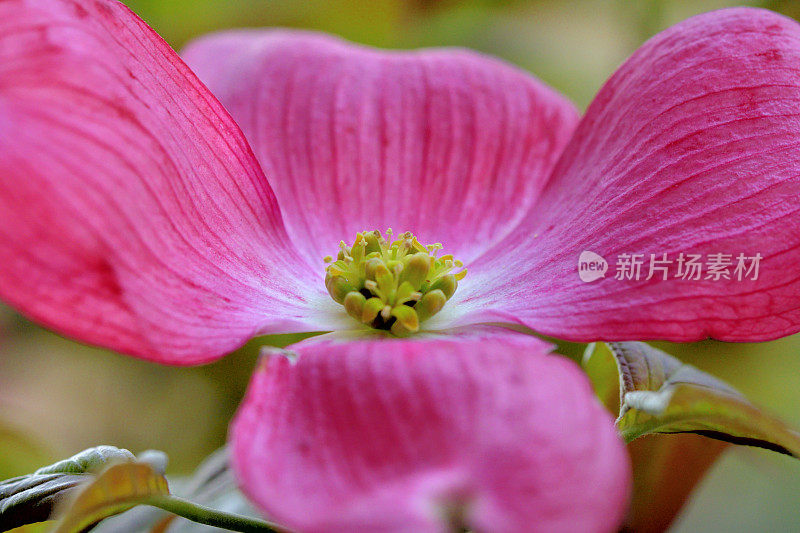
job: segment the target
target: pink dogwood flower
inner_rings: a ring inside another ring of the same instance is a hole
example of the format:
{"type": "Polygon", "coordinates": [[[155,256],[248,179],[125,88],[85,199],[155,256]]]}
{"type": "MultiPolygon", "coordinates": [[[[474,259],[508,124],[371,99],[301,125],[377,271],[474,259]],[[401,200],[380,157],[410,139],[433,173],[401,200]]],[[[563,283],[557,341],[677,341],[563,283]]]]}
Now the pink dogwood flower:
{"type": "Polygon", "coordinates": [[[539,515],[550,530],[566,527],[570,516],[588,530],[614,530],[624,505],[629,470],[619,441],[576,368],[546,355],[533,337],[492,334],[481,340],[452,328],[489,323],[515,324],[564,339],[766,340],[800,331],[798,207],[797,107],[800,102],[800,27],[768,11],[735,8],[696,17],[651,39],[613,75],[582,118],[567,100],[518,69],[478,54],[457,50],[381,52],[303,31],[242,31],[211,36],[189,45],[184,61],[124,6],[111,0],[2,0],[0,4],[0,297],[32,319],[68,336],[161,363],[196,364],[215,360],[258,334],[385,329],[407,339],[301,343],[296,367],[276,358],[258,371],[232,433],[236,468],[246,492],[268,512],[306,529],[353,525],[392,529],[402,518],[421,527],[445,527],[431,517],[431,504],[452,502],[471,526],[511,530],[539,515]],[[584,250],[609,258],[626,254],[760,255],[758,279],[606,279],[583,283],[576,262],[584,250]],[[562,405],[541,399],[549,395],[570,402],[573,421],[561,425],[562,405]],[[438,404],[414,408],[418,390],[436,397],[438,404]],[[320,408],[325,388],[351,387],[320,408]],[[396,241],[374,232],[391,226],[402,230],[396,241]],[[571,476],[555,480],[554,467],[563,461],[571,476]],[[547,487],[573,504],[533,493],[547,487]],[[306,495],[319,502],[319,508],[299,508],[306,495]],[[443,332],[433,340],[414,335],[417,331],[443,332]],[[335,524],[334,508],[347,511],[335,524]]]}

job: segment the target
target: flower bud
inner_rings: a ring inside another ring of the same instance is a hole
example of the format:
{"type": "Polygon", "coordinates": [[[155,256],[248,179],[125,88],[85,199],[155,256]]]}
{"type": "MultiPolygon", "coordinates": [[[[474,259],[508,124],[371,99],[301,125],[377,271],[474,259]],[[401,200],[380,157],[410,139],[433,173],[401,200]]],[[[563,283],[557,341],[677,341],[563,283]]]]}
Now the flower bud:
{"type": "Polygon", "coordinates": [[[414,308],[419,320],[422,321],[426,320],[440,311],[446,303],[447,299],[444,293],[439,289],[435,289],[424,294],[420,301],[415,304],[414,308]]]}
{"type": "Polygon", "coordinates": [[[383,301],[377,297],[366,299],[363,309],[360,321],[366,324],[371,324],[376,318],[384,305],[383,301]]]}
{"type": "Polygon", "coordinates": [[[330,275],[326,277],[325,285],[332,298],[339,304],[343,304],[344,300],[348,293],[356,290],[343,276],[332,276],[330,275]]]}
{"type": "Polygon", "coordinates": [[[413,286],[414,290],[419,290],[429,273],[431,262],[431,258],[429,254],[425,253],[415,253],[406,263],[400,277],[400,282],[408,281],[413,286]]]}
{"type": "Polygon", "coordinates": [[[393,296],[395,287],[393,275],[385,265],[381,263],[375,270],[375,281],[377,282],[379,290],[382,292],[385,299],[391,300],[393,296]]]}
{"type": "Polygon", "coordinates": [[[453,295],[457,288],[457,282],[455,276],[451,274],[441,277],[433,283],[431,285],[429,288],[430,291],[437,290],[441,290],[447,300],[453,295]]]}
{"type": "Polygon", "coordinates": [[[402,324],[404,328],[412,332],[419,330],[419,322],[418,317],[413,308],[405,305],[398,305],[391,309],[391,315],[397,319],[397,322],[402,324]]]}
{"type": "Polygon", "coordinates": [[[366,302],[366,298],[360,292],[352,291],[346,295],[343,303],[346,311],[349,315],[359,321],[361,321],[364,306],[366,302]]]}
{"type": "Polygon", "coordinates": [[[393,335],[397,337],[405,337],[409,335],[413,332],[404,327],[402,323],[396,320],[391,326],[390,330],[393,335]]]}
{"type": "Polygon", "coordinates": [[[366,279],[375,281],[375,273],[378,267],[379,266],[384,264],[380,258],[375,257],[370,259],[366,262],[365,269],[365,273],[366,279]]]}
{"type": "Polygon", "coordinates": [[[368,256],[368,254],[381,251],[378,235],[375,231],[370,232],[366,232],[364,235],[365,245],[365,252],[368,256]]]}

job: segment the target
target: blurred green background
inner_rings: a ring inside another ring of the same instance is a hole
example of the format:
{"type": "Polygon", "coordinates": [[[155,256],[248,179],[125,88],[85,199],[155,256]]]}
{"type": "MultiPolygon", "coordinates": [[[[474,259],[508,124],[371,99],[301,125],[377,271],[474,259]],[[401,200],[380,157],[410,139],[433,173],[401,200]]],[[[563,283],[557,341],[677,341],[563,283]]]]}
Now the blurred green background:
{"type": "MultiPolygon", "coordinates": [[[[241,398],[261,343],[286,344],[290,338],[259,339],[216,364],[192,369],[161,367],[65,340],[26,321],[11,310],[0,306],[0,479],[18,475],[96,444],[113,444],[136,452],[149,448],[165,450],[171,458],[171,474],[190,472],[207,454],[224,443],[227,424],[241,398]]],[[[584,109],[603,82],[626,57],[651,35],[693,14],[743,3],[721,1],[477,0],[466,1],[322,0],[129,0],[125,2],[177,49],[195,36],[217,29],[246,26],[283,26],[311,28],[335,33],[352,40],[383,47],[464,46],[498,56],[525,68],[569,97],[584,109]]],[[[673,529],[677,531],[800,531],[800,462],[760,450],[739,447],[728,451],[703,482],[673,529]]],[[[760,405],[800,427],[800,335],[759,345],[706,342],[684,345],[666,345],[666,350],[730,382],[760,405]]],[[[745,2],[799,18],[800,1],[745,2]]]]}

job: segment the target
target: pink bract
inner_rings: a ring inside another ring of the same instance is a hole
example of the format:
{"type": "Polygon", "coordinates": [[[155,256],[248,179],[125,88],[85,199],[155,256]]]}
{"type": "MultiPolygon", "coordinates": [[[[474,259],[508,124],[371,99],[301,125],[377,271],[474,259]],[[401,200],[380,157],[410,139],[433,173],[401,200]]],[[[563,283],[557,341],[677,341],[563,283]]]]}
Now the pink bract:
{"type": "Polygon", "coordinates": [[[442,242],[447,252],[468,263],[512,231],[537,198],[552,167],[578,121],[577,112],[567,100],[528,75],[502,62],[465,50],[427,50],[411,52],[389,52],[353,45],[327,35],[285,30],[244,30],[208,36],[189,45],[181,55],[237,120],[254,149],[277,196],[290,235],[313,267],[319,268],[321,257],[336,252],[339,240],[349,241],[364,228],[410,230],[424,242],[442,242]]]}
{"type": "Polygon", "coordinates": [[[286,248],[287,239],[275,199],[243,136],[223,108],[167,45],[151,29],[118,2],[24,1],[13,0],[0,3],[0,292],[6,301],[47,326],[79,339],[163,362],[188,364],[206,361],[233,349],[264,328],[264,316],[281,307],[281,321],[289,325],[305,312],[303,299],[289,275],[295,264],[289,251],[278,255],[271,250],[286,248]]]}
{"type": "Polygon", "coordinates": [[[452,515],[458,515],[464,526],[475,531],[610,532],[620,525],[627,501],[630,479],[628,455],[607,411],[598,403],[584,374],[571,360],[548,354],[549,346],[535,338],[511,333],[504,336],[469,334],[459,338],[347,342],[308,340],[294,346],[296,362],[278,354],[263,359],[232,427],[233,464],[243,490],[272,518],[299,531],[389,531],[452,532],[452,515]]]}
{"type": "Polygon", "coordinates": [[[186,57],[243,128],[257,159],[233,119],[174,52],[149,28],[119,3],[60,0],[8,0],[0,8],[0,296],[28,316],[74,338],[165,363],[192,364],[216,359],[258,334],[359,328],[324,292],[322,258],[359,230],[390,225],[442,243],[466,261],[470,272],[444,311],[422,326],[432,330],[485,322],[521,323],[545,334],[576,340],[651,338],[687,341],[710,336],[726,340],[766,340],[800,330],[798,270],[800,236],[797,109],[800,99],[800,30],[795,22],[764,10],[729,9],[695,17],[651,39],[611,77],[580,122],[570,103],[520,70],[463,49],[381,53],[321,35],[286,31],[244,31],[207,37],[188,47],[186,57]],[[622,253],[760,253],[764,257],[758,281],[579,281],[576,258],[583,249],[610,256],[622,253]]]}

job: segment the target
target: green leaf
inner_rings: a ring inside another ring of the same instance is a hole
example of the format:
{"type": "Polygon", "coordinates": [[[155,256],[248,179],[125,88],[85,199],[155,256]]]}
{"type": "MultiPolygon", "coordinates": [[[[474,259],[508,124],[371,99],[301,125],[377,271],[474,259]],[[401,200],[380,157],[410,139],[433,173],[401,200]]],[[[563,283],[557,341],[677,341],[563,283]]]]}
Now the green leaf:
{"type": "MultiPolygon", "coordinates": [[[[70,504],[62,509],[60,516],[61,520],[54,533],[79,533],[105,519],[129,510],[138,505],[152,506],[185,518],[193,522],[227,530],[250,533],[279,533],[287,531],[261,519],[218,510],[172,495],[166,478],[150,464],[140,461],[112,465],[106,469],[90,483],[84,486],[70,504]]],[[[224,458],[221,465],[212,465],[212,479],[226,470],[224,458]]],[[[172,521],[167,517],[152,528],[161,532],[172,521]]],[[[147,522],[147,516],[139,516],[147,522]]]]}
{"type": "Polygon", "coordinates": [[[0,531],[8,531],[29,524],[41,522],[48,520],[55,506],[86,478],[84,475],[47,474],[23,476],[0,482],[0,531]]]}
{"type": "Polygon", "coordinates": [[[729,385],[646,344],[631,343],[590,344],[583,357],[583,365],[598,396],[611,411],[620,414],[616,425],[627,442],[632,462],[634,484],[630,509],[623,530],[646,533],[666,530],[677,516],[692,490],[726,447],[726,442],[754,445],[796,456],[800,447],[800,436],[779,420],[759,410],[729,385]],[[697,435],[704,435],[718,440],[710,442],[697,435]],[[637,438],[649,434],[645,440],[637,438]]]}
{"type": "MultiPolygon", "coordinates": [[[[693,433],[732,443],[759,447],[800,458],[800,434],[778,419],[757,408],[735,389],[722,381],[678,360],[666,353],[641,342],[620,342],[594,346],[594,350],[609,350],[616,363],[619,376],[620,408],[616,424],[620,433],[627,442],[647,434],[693,433]]],[[[589,355],[589,360],[602,355],[589,355]]]]}
{"type": "Polygon", "coordinates": [[[123,461],[131,461],[135,459],[131,452],[110,446],[101,446],[83,451],[70,458],[42,468],[29,475],[17,477],[0,482],[0,531],[7,531],[23,525],[45,521],[49,519],[55,507],[71,495],[76,487],[92,478],[92,473],[111,463],[123,461]]]}
{"type": "MultiPolygon", "coordinates": [[[[249,502],[239,489],[228,463],[228,450],[223,447],[209,456],[189,478],[170,478],[170,485],[173,493],[188,499],[197,504],[207,506],[219,511],[257,519],[261,515],[249,502]]],[[[210,533],[219,532],[218,528],[193,522],[157,508],[144,506],[115,517],[103,521],[93,531],[97,533],[115,533],[121,531],[149,531],[153,533],[164,531],[172,533],[210,533]]]]}
{"type": "Polygon", "coordinates": [[[128,462],[110,466],[94,480],[83,488],[62,515],[60,522],[54,533],[78,533],[104,519],[123,512],[139,504],[152,502],[160,496],[169,495],[169,488],[166,478],[149,464],[142,462],[128,462]]]}
{"type": "Polygon", "coordinates": [[[81,474],[100,470],[106,465],[117,462],[127,462],[134,461],[135,457],[130,451],[110,446],[99,446],[82,451],[70,458],[60,461],[49,466],[38,469],[34,474],[56,474],[60,473],[71,474],[81,474]]]}
{"type": "MultiPolygon", "coordinates": [[[[127,522],[141,526],[159,528],[157,521],[162,521],[165,527],[170,524],[164,511],[177,515],[199,524],[233,531],[261,533],[278,533],[286,530],[258,518],[215,509],[171,495],[168,483],[164,475],[167,460],[164,453],[150,450],[140,455],[138,459],[128,451],[106,446],[87,450],[71,458],[41,469],[33,474],[0,482],[0,530],[5,531],[58,516],[60,521],[54,533],[78,533],[93,527],[103,520],[129,510],[138,505],[151,506],[162,510],[156,513],[141,513],[127,522]]],[[[224,451],[213,456],[206,467],[200,471],[190,490],[197,495],[211,500],[217,494],[225,494],[235,485],[227,464],[227,457],[224,451]]],[[[112,524],[109,531],[120,530],[112,524]]]]}
{"type": "Polygon", "coordinates": [[[603,404],[615,417],[619,411],[619,375],[616,360],[610,349],[604,343],[591,343],[586,347],[581,363],[592,385],[594,392],[603,404]]]}

